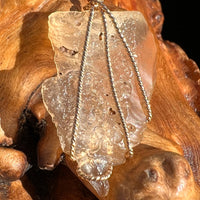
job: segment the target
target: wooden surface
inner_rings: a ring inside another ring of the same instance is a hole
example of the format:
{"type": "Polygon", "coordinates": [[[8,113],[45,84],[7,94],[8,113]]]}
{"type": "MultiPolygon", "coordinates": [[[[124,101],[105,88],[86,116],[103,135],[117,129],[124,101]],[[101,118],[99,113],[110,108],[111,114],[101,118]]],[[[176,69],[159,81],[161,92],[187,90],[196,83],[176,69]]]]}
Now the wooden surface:
{"type": "MultiPolygon", "coordinates": [[[[198,114],[200,110],[200,85],[200,73],[195,63],[187,57],[181,48],[170,42],[163,41],[160,33],[161,31],[164,17],[161,10],[159,1],[149,0],[114,0],[107,4],[114,9],[122,8],[129,10],[138,10],[142,12],[146,19],[150,28],[154,34],[158,50],[157,69],[157,79],[151,102],[153,113],[153,118],[146,131],[141,145],[135,149],[136,153],[136,161],[132,160],[127,162],[124,166],[120,166],[116,168],[110,181],[110,192],[107,199],[117,199],[120,184],[128,185],[128,183],[135,184],[132,180],[124,179],[141,158],[146,155],[147,161],[152,155],[154,159],[158,159],[159,155],[168,156],[171,164],[169,165],[177,168],[173,172],[176,174],[175,179],[168,179],[175,183],[166,194],[171,194],[171,196],[165,196],[167,183],[158,181],[156,173],[161,174],[161,179],[163,166],[157,165],[156,171],[151,172],[150,179],[136,179],[140,183],[144,181],[149,184],[151,194],[147,194],[147,189],[141,186],[141,191],[150,199],[199,199],[200,172],[198,168],[200,164],[199,156],[200,148],[200,120],[198,114]],[[180,180],[184,182],[187,186],[179,196],[173,196],[176,192],[180,180]],[[187,180],[182,172],[186,170],[190,172],[190,166],[191,168],[197,185],[194,184],[192,173],[190,173],[187,180]],[[154,182],[156,187],[163,187],[163,196],[155,196],[159,194],[152,185],[154,182]],[[165,151],[175,152],[185,157],[177,157],[177,154],[171,153],[167,154],[165,151]],[[179,168],[180,163],[184,163],[185,168],[179,168]],[[187,188],[192,188],[190,197],[187,188]],[[190,165],[186,164],[186,159],[190,165]],[[119,179],[116,178],[119,173],[119,179]],[[140,152],[144,152],[141,156],[140,152]]],[[[10,146],[12,142],[9,138],[13,138],[14,144],[19,144],[18,133],[25,127],[24,125],[27,121],[25,109],[31,109],[40,122],[43,118],[47,118],[47,123],[52,124],[43,106],[39,103],[41,99],[39,87],[46,78],[56,75],[56,71],[53,59],[53,51],[48,36],[47,18],[49,14],[57,10],[76,10],[85,5],[86,1],[66,1],[52,0],[44,1],[40,0],[30,1],[26,0],[22,1],[9,0],[0,2],[1,9],[0,18],[0,90],[0,113],[2,132],[0,129],[0,139],[3,138],[0,142],[10,146]]],[[[50,129],[53,130],[44,132],[37,148],[39,163],[41,168],[53,169],[61,161],[62,153],[59,148],[59,144],[56,140],[52,141],[51,134],[56,138],[54,129],[50,129]],[[52,148],[51,144],[55,145],[57,152],[52,148]]],[[[7,179],[10,176],[1,177],[0,187],[1,199],[19,199],[18,194],[14,192],[18,187],[26,200],[31,198],[27,191],[33,196],[38,193],[39,188],[33,184],[41,181],[31,181],[30,174],[27,181],[21,180],[28,185],[33,183],[32,187],[26,187],[22,186],[20,181],[10,183],[7,179]]],[[[96,199],[87,190],[76,187],[82,197],[72,197],[75,199],[81,198],[96,199]]],[[[57,193],[66,189],[59,183],[54,189],[55,193],[49,195],[56,199],[64,198],[57,193]]],[[[138,169],[141,173],[145,165],[141,163],[138,169]]],[[[53,175],[51,181],[56,180],[62,182],[58,175],[56,179],[53,175]]],[[[75,186],[76,181],[71,177],[71,184],[75,186]]],[[[74,165],[70,165],[66,159],[67,164],[74,170],[74,165]]],[[[8,168],[12,166],[12,162],[8,163],[8,168]]],[[[134,196],[138,199],[144,198],[141,196],[134,196]]],[[[31,150],[36,151],[36,145],[31,150]]],[[[85,183],[91,190],[95,193],[90,186],[85,183]]],[[[150,162],[147,166],[153,166],[150,162]]],[[[32,160],[29,156],[27,160],[32,160]]],[[[169,175],[171,171],[165,173],[169,175]]],[[[134,178],[134,173],[130,177],[134,178]]],[[[130,186],[127,190],[131,190],[130,186]]],[[[43,177],[47,178],[46,174],[43,177]]]]}

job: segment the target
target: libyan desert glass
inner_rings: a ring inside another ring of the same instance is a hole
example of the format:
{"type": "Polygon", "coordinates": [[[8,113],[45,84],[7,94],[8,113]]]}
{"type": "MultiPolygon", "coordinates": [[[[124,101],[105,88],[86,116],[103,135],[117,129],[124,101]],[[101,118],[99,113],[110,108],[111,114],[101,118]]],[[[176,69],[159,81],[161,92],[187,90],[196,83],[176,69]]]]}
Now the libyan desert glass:
{"type": "MultiPolygon", "coordinates": [[[[85,174],[96,176],[100,176],[106,173],[110,166],[120,165],[125,162],[128,150],[124,131],[119,113],[113,95],[107,67],[104,38],[104,29],[101,13],[95,12],[94,18],[90,35],[90,40],[88,48],[88,55],[86,59],[86,73],[83,82],[83,90],[77,139],[76,140],[75,157],[78,165],[85,174]]],[[[49,20],[49,35],[55,54],[55,61],[57,69],[57,76],[48,79],[43,83],[42,88],[43,101],[56,126],[58,135],[62,148],[65,153],[70,154],[70,149],[77,99],[77,93],[80,68],[87,26],[89,16],[89,12],[57,12],[50,15],[49,20]]],[[[130,145],[132,148],[140,143],[143,132],[146,126],[146,117],[145,104],[141,94],[132,64],[125,48],[121,40],[109,18],[107,18],[108,24],[108,39],[110,50],[110,55],[113,71],[117,95],[123,112],[130,136],[130,145]]],[[[142,80],[149,98],[153,88],[155,77],[156,45],[153,37],[143,16],[140,12],[132,11],[125,11],[123,12],[112,12],[117,22],[133,53],[141,74],[142,80]]],[[[90,181],[90,183],[96,190],[100,196],[104,196],[108,193],[109,187],[108,180],[103,181],[90,181]]]]}

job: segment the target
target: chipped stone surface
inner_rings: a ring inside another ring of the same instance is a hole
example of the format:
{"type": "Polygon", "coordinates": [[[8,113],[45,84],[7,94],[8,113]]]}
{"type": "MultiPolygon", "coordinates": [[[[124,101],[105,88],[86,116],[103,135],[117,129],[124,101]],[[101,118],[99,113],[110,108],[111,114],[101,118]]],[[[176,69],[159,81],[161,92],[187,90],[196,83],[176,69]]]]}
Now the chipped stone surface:
{"type": "MultiPolygon", "coordinates": [[[[103,22],[100,13],[96,12],[95,15],[90,36],[90,40],[86,62],[86,72],[83,84],[83,91],[80,114],[80,118],[77,137],[75,155],[78,164],[84,173],[95,176],[105,174],[111,164],[113,166],[124,163],[127,150],[126,139],[118,110],[115,103],[111,87],[107,65],[105,51],[103,22]]],[[[69,154],[77,99],[77,94],[79,74],[89,12],[57,12],[50,15],[49,20],[49,35],[55,54],[55,61],[57,69],[57,77],[50,78],[44,82],[42,87],[43,101],[55,124],[62,148],[65,153],[69,154]]],[[[141,137],[146,125],[146,112],[142,96],[137,84],[135,73],[129,57],[111,21],[107,18],[109,30],[108,35],[111,59],[115,82],[115,86],[130,134],[131,144],[131,148],[140,143],[141,137]]],[[[144,18],[140,12],[132,11],[126,12],[113,12],[118,24],[131,48],[139,67],[143,82],[148,96],[151,94],[155,78],[155,73],[156,47],[152,33],[148,30],[148,26],[144,18]]],[[[105,196],[110,188],[107,179],[106,181],[90,182],[96,190],[100,196],[105,196]]]]}

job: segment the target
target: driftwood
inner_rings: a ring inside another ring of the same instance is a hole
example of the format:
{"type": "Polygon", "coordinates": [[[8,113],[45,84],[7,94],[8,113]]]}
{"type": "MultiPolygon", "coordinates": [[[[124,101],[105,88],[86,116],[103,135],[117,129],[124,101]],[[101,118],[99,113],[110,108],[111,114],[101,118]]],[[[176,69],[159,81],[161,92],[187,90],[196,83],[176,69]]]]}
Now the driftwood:
{"type": "Polygon", "coordinates": [[[1,120],[0,139],[1,146],[11,146],[9,147],[0,147],[0,199],[97,199],[173,199],[191,199],[196,200],[200,199],[199,189],[200,185],[199,157],[200,147],[200,120],[198,115],[200,111],[200,88],[199,84],[200,76],[199,70],[195,63],[187,57],[181,48],[174,43],[163,41],[161,35],[163,16],[159,1],[149,0],[114,0],[105,2],[112,10],[137,10],[143,13],[155,38],[158,51],[156,83],[151,101],[153,117],[146,130],[141,144],[134,148],[135,153],[133,159],[128,159],[125,164],[114,168],[113,174],[110,180],[110,190],[108,196],[104,198],[98,196],[94,190],[86,181],[82,181],[85,185],[81,183],[75,175],[70,172],[66,165],[75,173],[76,166],[62,151],[57,136],[56,129],[41,100],[41,85],[45,79],[56,75],[56,70],[53,58],[54,54],[48,36],[47,16],[51,13],[58,10],[79,10],[86,5],[87,1],[63,1],[57,0],[41,1],[43,0],[21,2],[8,0],[0,2],[1,9],[0,18],[0,53],[1,57],[0,64],[0,116],[1,120]],[[47,171],[38,169],[52,170],[56,167],[55,171],[47,171]]]}

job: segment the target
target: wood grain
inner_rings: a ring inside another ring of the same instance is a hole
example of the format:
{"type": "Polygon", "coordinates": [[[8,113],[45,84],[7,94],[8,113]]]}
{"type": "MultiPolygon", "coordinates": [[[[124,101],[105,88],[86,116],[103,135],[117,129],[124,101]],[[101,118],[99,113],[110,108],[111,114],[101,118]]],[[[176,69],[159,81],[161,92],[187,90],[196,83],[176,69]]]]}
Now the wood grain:
{"type": "MultiPolygon", "coordinates": [[[[142,142],[145,146],[140,146],[136,149],[138,160],[142,157],[139,152],[147,152],[150,148],[153,158],[157,159],[158,152],[166,156],[165,151],[174,152],[184,156],[186,160],[182,157],[184,163],[188,161],[192,170],[196,183],[200,186],[200,172],[198,168],[200,164],[199,156],[200,148],[200,120],[198,116],[200,107],[199,93],[200,83],[200,73],[195,63],[189,59],[182,49],[173,43],[162,40],[161,32],[164,18],[159,1],[155,0],[115,0],[104,2],[114,9],[140,10],[143,13],[155,38],[158,50],[157,67],[157,79],[151,102],[153,113],[153,118],[146,131],[142,142]],[[152,146],[147,148],[145,144],[152,146]]],[[[17,135],[19,128],[23,128],[23,121],[19,119],[24,110],[31,109],[38,119],[46,118],[38,107],[33,108],[40,98],[33,98],[40,86],[45,79],[55,75],[56,71],[53,56],[54,54],[48,36],[47,16],[51,13],[58,10],[75,10],[80,9],[87,3],[84,1],[36,0],[32,1],[24,0],[20,1],[14,0],[0,1],[0,63],[0,109],[1,127],[7,137],[11,137],[17,144],[17,135]]],[[[126,185],[128,180],[124,180],[125,174],[136,161],[127,162],[126,166],[122,166],[114,171],[112,179],[110,183],[111,187],[110,198],[116,198],[118,184],[115,181],[118,173],[126,185]]],[[[191,199],[199,199],[199,186],[195,185],[191,174],[189,179],[192,190],[191,199]]],[[[7,192],[11,190],[13,196],[11,199],[19,199],[15,192],[17,187],[21,188],[20,182],[12,182],[16,187],[11,187],[4,184],[7,192]]],[[[178,165],[177,159],[180,159],[174,153],[170,153],[170,160],[178,165]]],[[[49,162],[54,166],[61,154],[58,154],[56,158],[49,162]]],[[[38,155],[46,162],[46,153],[43,152],[38,155]]],[[[45,151],[50,152],[53,159],[55,154],[49,147],[45,151]]],[[[187,200],[188,189],[185,192],[181,198],[187,200]]],[[[27,200],[31,198],[23,188],[27,200]]],[[[59,191],[63,188],[59,185],[54,191],[59,191]]],[[[165,188],[166,182],[159,183],[165,188]]],[[[173,199],[179,198],[172,195],[169,199],[173,199]]],[[[177,167],[176,173],[181,174],[177,167]]],[[[153,199],[160,199],[154,195],[153,199]]],[[[41,142],[44,148],[46,144],[41,142]]],[[[85,183],[94,193],[90,186],[85,183]]],[[[140,169],[145,166],[141,164],[140,169]]],[[[4,194],[0,188],[1,195],[4,194]]],[[[57,195],[57,199],[62,198],[57,195]]],[[[73,165],[71,168],[76,169],[73,165]]],[[[51,146],[48,142],[47,146],[51,146]]],[[[162,169],[160,167],[157,172],[162,169]]]]}

